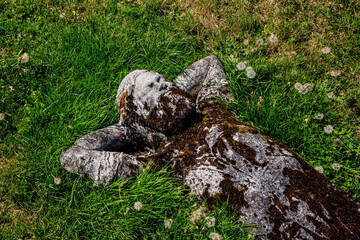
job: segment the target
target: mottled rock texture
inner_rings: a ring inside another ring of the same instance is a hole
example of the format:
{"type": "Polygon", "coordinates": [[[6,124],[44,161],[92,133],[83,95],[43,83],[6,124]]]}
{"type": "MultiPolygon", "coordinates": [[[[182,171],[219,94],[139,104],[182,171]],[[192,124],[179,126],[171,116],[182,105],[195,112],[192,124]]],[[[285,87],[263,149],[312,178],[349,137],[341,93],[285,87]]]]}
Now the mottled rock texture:
{"type": "Polygon", "coordinates": [[[241,216],[245,216],[245,224],[256,224],[256,236],[261,239],[360,239],[360,205],[347,193],[338,189],[324,177],[284,145],[263,134],[254,128],[236,119],[232,111],[220,102],[230,98],[229,85],[220,62],[216,57],[210,56],[191,65],[172,83],[168,81],[160,74],[145,70],[138,70],[131,73],[121,82],[116,100],[120,113],[120,123],[86,135],[75,142],[73,146],[63,153],[60,158],[62,166],[71,172],[85,174],[101,185],[106,185],[113,179],[129,176],[142,169],[151,160],[159,168],[169,163],[176,177],[183,179],[184,184],[188,185],[195,195],[205,197],[210,204],[219,198],[225,201],[228,197],[233,209],[241,216]]]}

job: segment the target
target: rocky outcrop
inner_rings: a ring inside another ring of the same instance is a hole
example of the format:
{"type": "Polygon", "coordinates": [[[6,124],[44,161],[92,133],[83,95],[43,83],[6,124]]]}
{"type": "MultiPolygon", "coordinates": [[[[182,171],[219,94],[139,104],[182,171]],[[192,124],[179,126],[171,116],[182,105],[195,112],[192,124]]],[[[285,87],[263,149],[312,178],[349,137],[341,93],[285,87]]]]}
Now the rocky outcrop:
{"type": "Polygon", "coordinates": [[[168,163],[172,168],[175,176],[181,178],[194,194],[204,197],[211,204],[218,198],[224,200],[228,199],[233,208],[240,216],[245,216],[245,224],[255,224],[256,234],[260,239],[360,239],[360,205],[347,193],[338,189],[324,177],[284,145],[263,134],[254,128],[236,119],[232,111],[220,102],[230,98],[229,85],[220,62],[216,57],[210,56],[191,65],[172,84],[159,74],[145,70],[131,72],[121,83],[116,97],[120,112],[120,123],[86,135],[78,140],[75,144],[60,156],[61,164],[71,172],[85,174],[104,186],[115,178],[130,176],[151,161],[159,168],[168,163]]]}

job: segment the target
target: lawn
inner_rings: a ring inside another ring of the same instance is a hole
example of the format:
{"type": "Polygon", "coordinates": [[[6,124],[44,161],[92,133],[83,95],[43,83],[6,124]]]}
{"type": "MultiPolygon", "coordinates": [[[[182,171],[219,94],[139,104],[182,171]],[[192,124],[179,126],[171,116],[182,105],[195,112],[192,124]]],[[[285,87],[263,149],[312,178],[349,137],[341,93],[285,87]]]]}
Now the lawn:
{"type": "Polygon", "coordinates": [[[196,0],[191,2],[178,0],[119,1],[111,0],[96,1],[88,0],[79,1],[1,0],[0,6],[0,239],[134,239],[210,239],[210,233],[218,233],[225,239],[248,239],[251,233],[238,216],[233,215],[226,202],[211,207],[193,198],[179,180],[172,178],[168,171],[155,172],[150,169],[131,179],[117,181],[105,188],[94,186],[91,180],[71,174],[62,169],[59,162],[59,155],[82,135],[117,122],[118,115],[115,106],[115,97],[119,83],[130,72],[137,69],[149,69],[160,73],[172,80],[193,62],[212,54],[219,58],[231,83],[234,100],[228,103],[234,110],[239,119],[254,126],[273,138],[287,145],[331,181],[360,200],[360,50],[360,3],[356,0],[318,1],[283,0],[239,1],[196,0]],[[197,213],[206,221],[191,221],[197,213]],[[246,67],[252,67],[254,72],[245,71],[246,67]],[[208,222],[215,219],[215,226],[208,222]]]}

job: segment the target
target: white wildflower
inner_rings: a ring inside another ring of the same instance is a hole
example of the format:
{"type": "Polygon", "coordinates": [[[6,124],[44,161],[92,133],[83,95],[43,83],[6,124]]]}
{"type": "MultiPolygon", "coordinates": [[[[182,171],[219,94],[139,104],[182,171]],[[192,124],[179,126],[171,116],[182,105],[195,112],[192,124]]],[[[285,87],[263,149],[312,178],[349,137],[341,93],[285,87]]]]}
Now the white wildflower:
{"type": "Polygon", "coordinates": [[[331,51],[330,47],[325,47],[321,49],[321,52],[324,54],[329,54],[331,51]]]}
{"type": "Polygon", "coordinates": [[[278,40],[278,38],[273,34],[269,37],[269,41],[273,43],[277,42],[278,40]]]}
{"type": "Polygon", "coordinates": [[[173,220],[171,219],[165,219],[164,222],[165,228],[166,228],[170,229],[173,223],[173,220]]]}
{"type": "Polygon", "coordinates": [[[21,63],[27,63],[29,60],[29,55],[26,53],[23,54],[23,55],[18,58],[18,61],[21,63]]]}
{"type": "Polygon", "coordinates": [[[139,211],[140,210],[141,210],[143,206],[141,202],[137,201],[139,202],[135,202],[134,206],[135,210],[139,211]]]}
{"type": "Polygon", "coordinates": [[[323,174],[324,170],[322,166],[318,166],[314,168],[316,169],[315,170],[322,174],[323,174]]]}
{"type": "Polygon", "coordinates": [[[340,147],[344,145],[344,143],[338,138],[336,138],[333,142],[334,147],[340,147]]]}
{"type": "Polygon", "coordinates": [[[210,239],[215,240],[222,240],[223,238],[221,235],[215,232],[213,232],[209,234],[210,239]]]}
{"type": "Polygon", "coordinates": [[[331,70],[329,73],[331,76],[336,77],[340,76],[341,75],[341,71],[339,70],[331,70]]]}
{"type": "Polygon", "coordinates": [[[328,125],[324,127],[324,129],[325,133],[330,134],[334,131],[332,130],[334,130],[332,125],[328,125]]]}
{"type": "Polygon", "coordinates": [[[0,121],[5,119],[5,115],[2,113],[0,113],[0,121]]]}
{"type": "Polygon", "coordinates": [[[338,163],[334,163],[333,165],[332,163],[332,167],[335,171],[339,171],[341,167],[338,163]]]}
{"type": "Polygon", "coordinates": [[[208,228],[214,227],[215,225],[216,220],[215,217],[205,217],[205,222],[208,228]]]}
{"type": "Polygon", "coordinates": [[[256,44],[261,45],[265,44],[264,43],[264,40],[261,38],[257,40],[256,43],[256,44]]]}
{"type": "Polygon", "coordinates": [[[318,113],[315,117],[316,119],[321,120],[323,119],[324,115],[323,113],[318,113]]]}
{"type": "Polygon", "coordinates": [[[238,68],[236,69],[243,70],[247,67],[246,66],[247,62],[245,61],[241,62],[239,62],[236,67],[238,68]]]}

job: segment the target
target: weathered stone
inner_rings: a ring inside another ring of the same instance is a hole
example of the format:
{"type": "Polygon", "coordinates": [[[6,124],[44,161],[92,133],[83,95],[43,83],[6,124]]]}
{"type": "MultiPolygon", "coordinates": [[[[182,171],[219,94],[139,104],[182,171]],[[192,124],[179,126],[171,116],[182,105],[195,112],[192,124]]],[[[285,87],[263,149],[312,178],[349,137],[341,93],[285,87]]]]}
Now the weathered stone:
{"type": "Polygon", "coordinates": [[[71,172],[82,172],[105,185],[113,178],[131,175],[134,171],[139,170],[148,162],[152,161],[159,168],[169,163],[172,168],[175,176],[181,178],[195,195],[205,197],[210,204],[218,198],[224,200],[228,199],[233,208],[240,216],[245,216],[245,224],[257,224],[255,234],[261,239],[360,239],[360,205],[347,193],[337,188],[287,147],[237,119],[230,109],[221,104],[218,100],[228,100],[230,96],[229,85],[219,60],[213,55],[193,64],[175,80],[176,85],[167,81],[159,74],[144,70],[131,73],[121,82],[117,96],[120,112],[120,123],[101,130],[97,133],[88,134],[79,140],[60,157],[62,165],[71,172]],[[191,96],[196,97],[196,116],[194,101],[191,96]],[[153,149],[146,151],[146,146],[153,149]]]}
{"type": "MultiPolygon", "coordinates": [[[[155,131],[164,135],[160,140],[166,140],[165,136],[170,136],[180,132],[191,118],[194,114],[195,105],[190,95],[158,73],[146,70],[138,70],[129,74],[121,83],[119,87],[116,99],[119,107],[120,117],[120,122],[133,127],[137,129],[141,127],[155,131]]],[[[146,132],[142,135],[147,136],[146,132]]]]}
{"type": "Polygon", "coordinates": [[[126,153],[133,152],[137,147],[137,145],[141,143],[133,130],[125,125],[116,124],[92,133],[87,134],[76,141],[73,146],[61,154],[60,159],[62,167],[73,173],[83,174],[93,179],[98,185],[106,185],[115,178],[128,177],[134,174],[143,168],[143,163],[139,162],[136,157],[126,153]]]}

